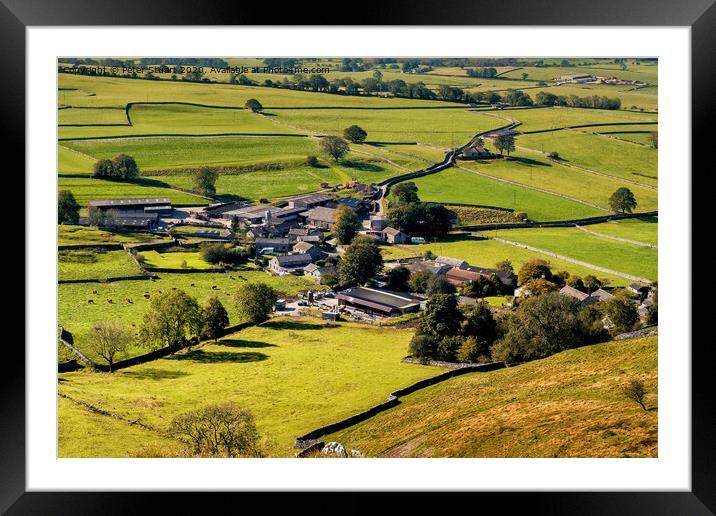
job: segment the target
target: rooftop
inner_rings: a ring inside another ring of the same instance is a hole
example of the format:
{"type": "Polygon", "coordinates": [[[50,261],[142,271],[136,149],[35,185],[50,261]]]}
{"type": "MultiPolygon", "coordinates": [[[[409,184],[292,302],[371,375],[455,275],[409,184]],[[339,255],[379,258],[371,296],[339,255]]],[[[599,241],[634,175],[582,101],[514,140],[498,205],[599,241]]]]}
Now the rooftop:
{"type": "Polygon", "coordinates": [[[355,287],[339,292],[337,297],[353,303],[360,304],[383,311],[389,312],[395,309],[402,309],[420,304],[423,299],[407,293],[397,292],[391,291],[386,289],[369,287],[355,287]]]}
{"type": "Polygon", "coordinates": [[[322,222],[332,223],[335,222],[335,216],[336,210],[334,209],[323,207],[317,207],[313,208],[307,212],[306,217],[309,220],[314,220],[322,222]]]}
{"type": "Polygon", "coordinates": [[[88,205],[96,207],[127,207],[150,206],[165,205],[170,206],[172,201],[168,198],[135,198],[133,199],[117,199],[95,200],[90,200],[88,205]]]}
{"type": "Polygon", "coordinates": [[[277,260],[279,266],[296,266],[311,263],[312,259],[311,255],[305,254],[295,254],[291,255],[278,256],[271,260],[277,260]]]}

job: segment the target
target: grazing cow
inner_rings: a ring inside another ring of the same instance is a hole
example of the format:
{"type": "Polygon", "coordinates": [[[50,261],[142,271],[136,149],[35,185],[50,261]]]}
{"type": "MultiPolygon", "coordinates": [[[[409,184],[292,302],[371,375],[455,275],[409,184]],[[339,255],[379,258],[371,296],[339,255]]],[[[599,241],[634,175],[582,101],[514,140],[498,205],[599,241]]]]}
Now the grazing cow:
{"type": "Polygon", "coordinates": [[[146,293],[145,295],[144,293],[144,298],[148,299],[150,298],[150,294],[146,293]]]}
{"type": "Polygon", "coordinates": [[[94,300],[93,299],[89,299],[88,302],[89,304],[93,304],[94,302],[94,300]]]}
{"type": "Polygon", "coordinates": [[[107,302],[111,304],[112,302],[113,304],[113,300],[112,299],[108,299],[107,302]]]}
{"type": "Polygon", "coordinates": [[[192,282],[190,286],[192,287],[195,287],[195,284],[193,283],[192,282]]]}
{"type": "Polygon", "coordinates": [[[133,304],[133,301],[131,299],[127,298],[126,301],[131,304],[133,304]]]}
{"type": "Polygon", "coordinates": [[[93,294],[97,294],[97,290],[95,288],[93,291],[93,294]]]}

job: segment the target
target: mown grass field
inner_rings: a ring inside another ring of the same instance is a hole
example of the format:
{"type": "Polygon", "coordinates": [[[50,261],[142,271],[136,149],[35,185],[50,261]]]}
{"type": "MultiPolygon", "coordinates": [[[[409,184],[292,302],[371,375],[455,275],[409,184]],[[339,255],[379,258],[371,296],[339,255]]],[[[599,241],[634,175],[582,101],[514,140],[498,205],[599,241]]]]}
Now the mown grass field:
{"type": "Polygon", "coordinates": [[[600,233],[617,237],[658,245],[658,219],[655,217],[641,219],[631,219],[615,221],[611,221],[606,223],[587,226],[586,229],[600,233]]]}
{"type": "Polygon", "coordinates": [[[564,162],[611,175],[654,186],[658,185],[658,150],[611,138],[570,130],[544,133],[520,135],[516,139],[516,145],[544,152],[558,152],[560,157],[564,162]]]}
{"type": "MultiPolygon", "coordinates": [[[[139,329],[144,315],[149,306],[152,294],[174,288],[182,290],[203,304],[211,297],[218,297],[228,312],[231,326],[243,322],[238,315],[233,296],[238,286],[245,282],[265,282],[278,291],[281,296],[295,296],[301,291],[310,289],[319,290],[325,288],[308,279],[294,276],[277,277],[255,269],[223,273],[161,273],[158,280],[132,280],[109,283],[63,284],[58,285],[58,323],[73,334],[76,346],[93,358],[97,358],[85,345],[86,336],[94,322],[107,319],[120,321],[133,329],[139,329]],[[144,298],[145,294],[149,295],[150,299],[144,298]]],[[[146,348],[136,345],[130,348],[129,355],[145,354],[146,348]]]]}
{"type": "MultiPolygon", "coordinates": [[[[536,231],[532,229],[514,229],[483,232],[489,235],[524,244],[599,266],[655,281],[658,279],[658,249],[640,246],[609,239],[586,233],[575,228],[541,228],[536,231]]],[[[593,229],[590,225],[586,229],[593,229]]]]}
{"type": "MultiPolygon", "coordinates": [[[[609,278],[611,286],[622,286],[627,285],[633,281],[618,276],[609,274],[533,251],[492,240],[481,239],[468,234],[450,235],[441,241],[424,244],[402,246],[423,255],[428,249],[436,255],[452,257],[464,260],[472,265],[482,267],[493,267],[499,262],[506,259],[510,260],[515,271],[518,271],[524,262],[532,258],[540,258],[549,262],[553,272],[567,271],[574,275],[585,276],[591,274],[599,278],[609,278]]],[[[501,230],[498,235],[507,239],[507,230],[501,230]]],[[[537,229],[535,233],[540,234],[544,229],[537,229]]],[[[570,253],[564,253],[565,256],[572,257],[570,253]]]]}
{"type": "Polygon", "coordinates": [[[98,109],[92,108],[66,108],[58,110],[58,123],[60,126],[68,124],[117,125],[123,125],[128,124],[124,109],[120,108],[116,108],[106,109],[102,108],[98,109]]]}
{"type": "Polygon", "coordinates": [[[510,159],[498,159],[479,162],[470,160],[458,161],[461,166],[484,174],[557,193],[594,204],[608,210],[610,195],[620,187],[628,187],[634,194],[638,203],[638,211],[649,211],[658,209],[658,194],[656,190],[587,172],[575,168],[562,166],[557,162],[549,160],[540,153],[520,150],[511,154],[510,159]]]}
{"type": "Polygon", "coordinates": [[[400,405],[348,429],[325,437],[324,441],[337,441],[352,449],[358,449],[374,457],[658,457],[658,398],[657,337],[650,337],[600,344],[563,352],[548,358],[505,369],[484,373],[469,373],[403,397],[400,405]],[[641,379],[647,388],[646,411],[624,396],[621,391],[631,378],[641,379]]]}
{"type": "MultiPolygon", "coordinates": [[[[270,441],[269,456],[294,456],[293,442],[295,437],[314,428],[345,417],[383,401],[390,391],[442,372],[437,368],[400,363],[413,331],[345,323],[331,329],[314,319],[282,318],[241,331],[198,349],[119,371],[113,374],[76,372],[60,374],[60,392],[132,419],[137,419],[158,429],[166,429],[175,415],[209,404],[232,401],[253,411],[259,431],[270,441]]],[[[75,455],[124,456],[132,447],[127,444],[136,434],[131,426],[113,425],[111,437],[105,433],[94,417],[63,409],[59,412],[60,426],[66,430],[60,433],[59,456],[75,455]],[[81,444],[75,441],[82,436],[85,442],[81,444]]]]}
{"type": "Polygon", "coordinates": [[[594,95],[603,96],[610,98],[619,98],[621,101],[621,109],[642,109],[648,111],[656,111],[658,108],[658,96],[648,92],[642,92],[641,88],[637,89],[631,85],[582,84],[563,84],[558,86],[552,86],[541,88],[532,89],[527,91],[533,98],[538,92],[542,91],[556,95],[567,97],[571,95],[575,95],[581,97],[590,97],[594,95]]]}
{"type": "Polygon", "coordinates": [[[99,179],[83,178],[58,178],[58,190],[70,189],[80,206],[86,206],[90,200],[133,198],[169,197],[174,205],[202,205],[209,204],[209,200],[192,194],[157,186],[146,186],[142,184],[108,181],[99,179]]]}
{"type": "Polygon", "coordinates": [[[415,179],[421,200],[435,202],[476,204],[509,208],[526,213],[530,220],[546,221],[553,220],[563,220],[603,215],[605,211],[553,195],[489,179],[455,167],[440,172],[415,179]]]}
{"type": "Polygon", "coordinates": [[[101,230],[93,227],[63,224],[58,226],[58,245],[83,244],[106,243],[137,243],[161,240],[159,236],[147,233],[135,232],[113,232],[101,230]]]}
{"type": "Polygon", "coordinates": [[[114,277],[142,275],[141,271],[124,250],[81,249],[83,250],[67,250],[58,252],[58,279],[63,280],[90,279],[101,279],[114,277]]]}
{"type": "Polygon", "coordinates": [[[58,173],[63,174],[82,174],[89,175],[93,173],[93,168],[95,160],[90,157],[74,151],[67,147],[58,144],[58,173]]]}
{"type": "Polygon", "coordinates": [[[178,251],[172,252],[160,252],[153,250],[148,251],[141,251],[141,255],[145,257],[145,265],[149,267],[180,269],[184,268],[195,269],[201,269],[203,270],[210,269],[214,266],[202,259],[199,251],[192,251],[182,252],[178,251]]]}
{"type": "MultiPolygon", "coordinates": [[[[558,107],[543,107],[541,108],[507,108],[490,113],[498,116],[517,120],[523,123],[516,130],[524,132],[563,128],[577,125],[600,124],[627,124],[637,122],[657,123],[657,114],[631,112],[627,111],[558,107]]],[[[596,126],[594,130],[599,130],[596,126]]]]}
{"type": "Polygon", "coordinates": [[[431,109],[429,104],[421,108],[392,109],[382,110],[319,109],[279,109],[271,111],[279,121],[308,130],[329,134],[342,135],[343,129],[356,123],[368,133],[367,142],[392,142],[419,143],[437,146],[457,147],[467,143],[476,133],[483,132],[505,125],[504,121],[494,117],[485,116],[478,110],[467,110],[465,106],[431,109]]]}

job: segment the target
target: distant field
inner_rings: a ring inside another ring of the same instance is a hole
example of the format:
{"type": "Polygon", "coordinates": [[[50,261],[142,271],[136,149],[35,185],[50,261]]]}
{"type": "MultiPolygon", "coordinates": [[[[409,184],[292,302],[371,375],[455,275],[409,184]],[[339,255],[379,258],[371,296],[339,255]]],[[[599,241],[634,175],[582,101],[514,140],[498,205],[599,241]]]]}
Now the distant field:
{"type": "Polygon", "coordinates": [[[607,137],[611,137],[620,139],[647,146],[651,146],[650,135],[648,131],[634,131],[630,132],[608,131],[606,132],[602,131],[601,134],[607,137]]]}
{"type": "Polygon", "coordinates": [[[85,226],[58,224],[58,245],[81,244],[108,243],[136,243],[153,241],[162,238],[158,236],[146,233],[136,232],[112,232],[100,230],[96,228],[85,226]]]}
{"type": "Polygon", "coordinates": [[[130,102],[190,102],[218,106],[230,106],[243,107],[248,99],[257,98],[265,108],[277,107],[376,107],[441,106],[455,105],[447,102],[361,96],[346,96],[284,89],[223,84],[208,84],[177,81],[154,81],[99,77],[78,76],[70,74],[58,74],[58,87],[63,88],[77,88],[82,91],[59,91],[58,98],[60,103],[76,106],[106,106],[123,107],[130,102]],[[91,91],[93,95],[86,94],[91,91]]]}
{"type": "Polygon", "coordinates": [[[490,231],[484,233],[489,235],[524,244],[620,272],[650,279],[654,281],[658,279],[658,251],[653,248],[644,247],[604,238],[583,232],[575,228],[541,228],[537,229],[517,229],[490,231]]]}
{"type": "Polygon", "coordinates": [[[143,273],[130,258],[125,250],[118,250],[114,251],[85,249],[81,250],[58,251],[58,277],[62,280],[89,279],[139,275],[143,273]]]}
{"type": "Polygon", "coordinates": [[[161,187],[147,186],[131,183],[114,182],[97,179],[65,178],[58,178],[58,190],[66,189],[71,191],[80,205],[86,206],[89,200],[98,199],[136,198],[151,197],[169,197],[174,204],[200,205],[209,204],[208,200],[198,196],[161,187]]]}
{"type": "Polygon", "coordinates": [[[400,405],[345,430],[322,438],[326,441],[337,441],[365,452],[372,457],[656,457],[658,453],[658,396],[657,336],[599,344],[563,352],[548,358],[497,371],[463,375],[401,398],[400,405]],[[620,393],[623,387],[632,378],[640,378],[647,388],[646,411],[620,393]]]}
{"type": "Polygon", "coordinates": [[[203,260],[198,251],[176,252],[160,252],[153,250],[140,252],[146,259],[145,265],[149,267],[181,269],[185,263],[186,268],[195,269],[211,269],[213,265],[203,260]]]}
{"type": "Polygon", "coordinates": [[[110,159],[120,153],[125,153],[134,157],[141,170],[158,170],[172,168],[187,168],[204,165],[246,165],[258,163],[278,163],[288,160],[305,159],[308,154],[318,154],[318,141],[306,138],[254,137],[168,138],[149,138],[73,141],[62,143],[68,147],[101,159],[110,159]]]}
{"type": "Polygon", "coordinates": [[[563,220],[603,215],[604,211],[566,199],[493,180],[456,168],[452,168],[413,180],[419,188],[419,195],[422,200],[436,202],[477,204],[509,208],[527,213],[529,219],[538,221],[563,220]]]}
{"type": "Polygon", "coordinates": [[[563,84],[558,86],[551,86],[537,89],[527,90],[533,100],[538,92],[542,91],[556,95],[567,97],[571,95],[576,95],[580,97],[590,97],[594,95],[605,96],[611,98],[619,98],[621,101],[621,109],[632,109],[632,106],[649,111],[656,111],[658,108],[658,100],[656,95],[645,92],[630,85],[581,84],[563,84]]]}
{"type": "Polygon", "coordinates": [[[58,125],[71,124],[97,124],[101,125],[106,124],[129,125],[123,108],[104,109],[68,108],[58,110],[58,125]]]}
{"type": "MultiPolygon", "coordinates": [[[[166,429],[174,415],[212,403],[234,402],[253,411],[260,433],[269,439],[271,456],[293,456],[297,451],[293,447],[295,437],[314,428],[346,417],[384,400],[389,392],[443,371],[436,368],[401,363],[413,331],[344,323],[330,329],[315,319],[282,318],[242,331],[202,348],[108,374],[65,373],[60,375],[59,391],[132,419],[138,419],[160,429],[166,429]]],[[[134,447],[128,445],[134,427],[126,426],[126,432],[115,425],[111,447],[100,445],[107,436],[97,424],[85,424],[86,418],[74,411],[68,411],[74,426],[87,431],[70,430],[65,411],[61,410],[59,416],[62,432],[59,444],[59,456],[97,452],[105,456],[122,455],[134,447]],[[73,439],[84,437],[81,449],[73,439]]]]}
{"type": "Polygon", "coordinates": [[[619,65],[613,64],[605,64],[600,66],[556,67],[524,67],[503,73],[504,77],[522,78],[522,73],[528,73],[528,78],[534,80],[555,80],[565,75],[586,74],[591,74],[597,76],[614,76],[621,79],[628,80],[638,80],[650,84],[658,84],[658,65],[644,65],[629,64],[626,70],[622,70],[619,65]]]}
{"type": "Polygon", "coordinates": [[[317,131],[328,134],[342,134],[343,130],[350,125],[357,124],[368,132],[367,142],[415,142],[432,145],[452,147],[464,145],[477,133],[487,131],[505,125],[505,121],[481,114],[480,110],[469,111],[461,107],[457,108],[427,109],[427,104],[424,109],[370,110],[319,110],[283,109],[271,111],[279,121],[313,131],[317,131]]]}
{"type": "Polygon", "coordinates": [[[655,186],[658,184],[658,152],[654,149],[634,145],[630,143],[595,135],[587,134],[575,131],[558,131],[547,133],[521,135],[516,138],[518,146],[522,146],[546,152],[558,152],[561,159],[568,163],[611,175],[628,179],[655,186]]]}
{"type": "MultiPolygon", "coordinates": [[[[59,127],[59,138],[76,138],[85,137],[160,134],[214,134],[237,133],[260,134],[295,134],[297,131],[272,123],[265,117],[242,108],[222,109],[177,104],[159,105],[133,105],[129,112],[133,125],[109,126],[59,127]]],[[[94,110],[100,113],[109,110],[94,110]]]]}
{"type": "MultiPolygon", "coordinates": [[[[656,123],[658,119],[656,114],[609,110],[579,108],[557,107],[545,108],[507,108],[490,113],[501,117],[515,119],[523,123],[516,129],[523,132],[537,131],[581,125],[594,124],[610,124],[642,122],[656,123]]],[[[590,130],[596,131],[600,129],[596,127],[590,130]]]]}
{"type": "Polygon", "coordinates": [[[628,219],[587,226],[586,229],[604,234],[657,245],[658,241],[658,223],[656,217],[644,219],[628,219]]]}
{"type": "MultiPolygon", "coordinates": [[[[58,289],[58,322],[72,333],[79,348],[92,356],[92,352],[84,347],[84,340],[92,324],[97,321],[107,319],[118,320],[138,330],[150,300],[144,297],[145,292],[150,295],[160,290],[175,288],[183,290],[203,304],[210,297],[217,296],[227,309],[232,326],[243,321],[239,319],[232,297],[237,287],[245,282],[263,282],[272,286],[284,296],[296,295],[303,290],[324,288],[312,281],[301,277],[291,276],[279,277],[255,270],[249,270],[225,273],[201,273],[193,274],[171,273],[162,273],[159,280],[133,280],[99,284],[59,284],[58,289]]],[[[144,348],[135,346],[129,350],[131,356],[147,352],[144,348]]]]}
{"type": "MultiPolygon", "coordinates": [[[[437,255],[462,259],[475,266],[484,267],[493,267],[499,262],[506,259],[510,260],[515,271],[518,271],[524,262],[532,258],[539,258],[547,260],[550,264],[554,272],[565,270],[575,275],[584,276],[591,274],[599,278],[609,278],[611,286],[623,286],[633,282],[627,279],[568,262],[546,255],[492,240],[481,240],[471,236],[459,235],[461,236],[450,236],[440,241],[426,244],[403,246],[423,255],[428,249],[437,255]]],[[[508,239],[508,230],[501,230],[497,235],[508,239]]],[[[539,235],[544,229],[520,230],[518,231],[534,231],[539,235]]],[[[568,256],[573,257],[570,253],[563,253],[568,256]]]]}
{"type": "Polygon", "coordinates": [[[84,174],[89,175],[93,173],[93,168],[95,160],[90,157],[81,154],[58,144],[58,172],[62,174],[84,174]]]}

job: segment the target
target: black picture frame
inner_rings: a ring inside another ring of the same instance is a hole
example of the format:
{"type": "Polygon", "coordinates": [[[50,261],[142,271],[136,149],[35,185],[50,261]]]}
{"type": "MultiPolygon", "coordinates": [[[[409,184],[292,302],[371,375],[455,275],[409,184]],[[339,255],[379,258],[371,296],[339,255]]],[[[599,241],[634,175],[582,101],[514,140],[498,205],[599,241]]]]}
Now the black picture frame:
{"type": "MultiPolygon", "coordinates": [[[[709,164],[711,125],[716,113],[713,89],[716,48],[716,7],[713,0],[601,0],[553,0],[549,2],[516,0],[431,2],[414,0],[409,7],[390,0],[361,6],[348,16],[336,7],[324,7],[315,2],[307,4],[240,3],[176,0],[107,2],[95,0],[67,0],[60,3],[47,0],[0,0],[0,47],[3,51],[4,80],[0,82],[4,140],[7,149],[21,149],[25,142],[25,31],[28,26],[98,25],[276,25],[293,24],[318,25],[419,25],[678,26],[691,26],[692,107],[692,141],[693,171],[699,163],[709,164]]],[[[509,508],[549,514],[713,514],[716,510],[716,446],[712,443],[716,432],[713,389],[711,381],[712,339],[692,340],[692,490],[688,492],[651,492],[468,493],[469,500],[483,508],[487,502],[503,504],[509,498],[509,508]]],[[[160,502],[165,512],[176,510],[186,513],[205,506],[210,497],[212,505],[230,502],[238,495],[247,503],[248,494],[212,493],[136,493],[129,496],[124,493],[25,492],[25,355],[23,347],[6,341],[1,382],[3,395],[0,404],[0,510],[9,514],[45,514],[124,513],[149,508],[151,502],[160,502]]],[[[363,504],[355,501],[365,494],[341,494],[341,511],[358,511],[363,504]]],[[[705,189],[692,188],[697,176],[691,173],[693,206],[707,205],[705,189]]],[[[284,500],[294,506],[306,493],[285,497],[269,494],[273,503],[284,500]]],[[[709,307],[693,302],[693,321],[699,321],[709,307]]],[[[407,510],[412,505],[426,506],[422,495],[413,495],[403,508],[407,510]]],[[[334,502],[332,497],[324,501],[327,510],[334,502]]],[[[692,249],[692,263],[699,263],[692,249]]],[[[464,497],[451,495],[451,502],[464,497]]]]}

